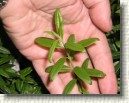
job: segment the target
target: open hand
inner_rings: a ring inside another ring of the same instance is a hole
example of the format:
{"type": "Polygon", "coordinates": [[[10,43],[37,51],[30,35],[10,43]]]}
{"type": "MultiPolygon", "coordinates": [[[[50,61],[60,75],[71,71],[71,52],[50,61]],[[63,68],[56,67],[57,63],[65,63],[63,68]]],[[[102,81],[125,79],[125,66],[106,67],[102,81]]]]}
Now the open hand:
{"type": "MultiPolygon", "coordinates": [[[[10,37],[19,51],[27,58],[32,61],[33,65],[34,65],[35,69],[45,85],[48,90],[53,94],[62,94],[65,86],[69,81],[73,78],[71,73],[66,73],[60,74],[56,77],[54,81],[50,82],[49,79],[49,74],[45,72],[45,68],[50,65],[47,58],[48,50],[42,48],[38,46],[34,43],[35,38],[40,37],[50,37],[46,34],[44,34],[44,30],[45,31],[53,30],[53,14],[56,8],[60,8],[65,22],[64,31],[65,29],[65,35],[64,39],[66,40],[70,34],[75,34],[76,40],[77,41],[87,38],[96,37],[101,40],[95,44],[87,49],[87,54],[80,53],[75,56],[76,60],[74,61],[74,65],[81,65],[84,60],[88,57],[92,58],[91,59],[90,67],[94,67],[102,71],[106,74],[106,77],[97,80],[93,77],[93,84],[91,85],[85,84],[86,87],[91,94],[117,94],[117,86],[113,63],[112,60],[111,52],[108,45],[107,40],[103,32],[107,32],[111,30],[112,23],[110,16],[110,5],[109,0],[53,0],[9,0],[9,1],[6,7],[0,11],[0,16],[2,19],[5,28],[10,37]]],[[[63,56],[61,52],[56,52],[53,59],[55,62],[62,56],[63,56]]],[[[80,94],[76,85],[71,94],[80,94]]]]}

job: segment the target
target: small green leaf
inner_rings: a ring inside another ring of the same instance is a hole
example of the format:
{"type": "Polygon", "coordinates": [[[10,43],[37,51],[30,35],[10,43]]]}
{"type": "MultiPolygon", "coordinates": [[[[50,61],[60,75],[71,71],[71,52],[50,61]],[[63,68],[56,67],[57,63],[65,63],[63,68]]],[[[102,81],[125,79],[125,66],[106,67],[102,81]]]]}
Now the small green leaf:
{"type": "Polygon", "coordinates": [[[40,90],[41,92],[41,87],[36,87],[32,93],[33,94],[41,94],[41,93],[40,90]]]}
{"type": "Polygon", "coordinates": [[[83,62],[82,67],[83,69],[87,69],[88,68],[88,64],[90,59],[88,58],[83,62]]]}
{"type": "Polygon", "coordinates": [[[31,73],[32,72],[32,68],[30,67],[28,67],[24,69],[19,72],[20,73],[22,77],[24,77],[31,73]]]}
{"type": "Polygon", "coordinates": [[[10,86],[10,90],[11,94],[18,94],[15,88],[15,84],[13,82],[10,86]]]}
{"type": "Polygon", "coordinates": [[[91,85],[92,83],[91,79],[88,74],[85,70],[80,68],[81,67],[75,67],[74,70],[74,72],[77,76],[78,77],[83,81],[86,82],[91,85]]]}
{"type": "Polygon", "coordinates": [[[85,48],[81,45],[76,43],[67,42],[65,45],[66,48],[74,51],[78,51],[85,52],[85,48]]]}
{"type": "Polygon", "coordinates": [[[25,82],[24,81],[23,86],[21,92],[23,94],[31,94],[31,92],[35,89],[32,87],[33,86],[29,84],[25,82]]]}
{"type": "Polygon", "coordinates": [[[6,83],[4,79],[0,76],[0,91],[5,94],[6,94],[10,92],[8,86],[7,88],[6,83]]]}
{"type": "Polygon", "coordinates": [[[43,33],[49,34],[57,38],[60,38],[60,36],[56,33],[53,31],[46,31],[43,33]]]}
{"type": "MultiPolygon", "coordinates": [[[[40,38],[36,38],[35,41],[38,45],[45,47],[50,48],[55,40],[51,39],[52,38],[39,37],[40,38]]],[[[58,43],[56,48],[60,48],[61,47],[59,43],[58,43]]]]}
{"type": "Polygon", "coordinates": [[[119,93],[121,90],[121,85],[120,80],[117,81],[118,89],[117,87],[119,93]]]}
{"type": "Polygon", "coordinates": [[[4,65],[0,65],[0,68],[4,69],[13,67],[13,65],[11,64],[2,64],[4,65]]]}
{"type": "Polygon", "coordinates": [[[68,42],[74,43],[75,42],[75,38],[74,34],[71,34],[68,39],[68,42]]]}
{"type": "Polygon", "coordinates": [[[120,72],[120,62],[118,62],[115,66],[115,71],[117,76],[119,76],[120,72]]]}
{"type": "Polygon", "coordinates": [[[58,32],[61,38],[63,38],[64,34],[63,26],[64,28],[64,22],[61,22],[58,32]]]}
{"type": "Polygon", "coordinates": [[[59,14],[60,10],[58,9],[57,8],[54,14],[54,19],[56,30],[56,31],[58,34],[58,30],[60,25],[59,14]]]}
{"type": "Polygon", "coordinates": [[[64,21],[62,17],[60,9],[56,9],[55,13],[54,14],[54,18],[55,22],[56,32],[61,36],[59,37],[63,38],[64,32],[63,28],[64,24],[64,21]]]}
{"type": "Polygon", "coordinates": [[[120,40],[116,41],[115,43],[119,49],[120,47],[120,40]]]}
{"type": "Polygon", "coordinates": [[[52,57],[55,50],[56,46],[58,42],[59,41],[54,41],[49,51],[48,58],[48,59],[51,64],[52,60],[52,57]]]}
{"type": "Polygon", "coordinates": [[[120,24],[113,26],[113,31],[115,32],[119,30],[120,30],[120,24]]]}
{"type": "Polygon", "coordinates": [[[120,14],[120,10],[118,10],[114,13],[116,13],[120,14]]]}
{"type": "Polygon", "coordinates": [[[98,41],[100,40],[97,38],[90,38],[88,39],[82,40],[77,43],[81,44],[83,47],[87,47],[93,44],[98,41]]]}
{"type": "Polygon", "coordinates": [[[19,78],[17,81],[16,79],[16,88],[20,93],[23,87],[23,80],[22,82],[19,78]]]}
{"type": "Polygon", "coordinates": [[[11,92],[9,88],[7,88],[9,87],[5,85],[3,86],[0,85],[0,90],[2,93],[6,94],[10,94],[11,92]],[[3,91],[1,91],[1,90],[2,90],[3,91]]]}
{"type": "Polygon", "coordinates": [[[66,58],[62,58],[58,60],[55,64],[50,73],[50,80],[54,80],[55,77],[62,68],[66,60],[66,58]]]}
{"type": "Polygon", "coordinates": [[[79,92],[81,92],[83,94],[89,94],[89,92],[80,84],[78,84],[78,88],[79,92]]]}
{"type": "Polygon", "coordinates": [[[63,20],[60,9],[58,8],[57,7],[57,11],[59,19],[60,25],[63,21],[63,20]]]}
{"type": "Polygon", "coordinates": [[[63,94],[69,94],[72,90],[74,87],[77,81],[78,80],[74,79],[70,81],[65,87],[63,94]]]}
{"type": "Polygon", "coordinates": [[[106,75],[106,74],[99,70],[94,69],[90,68],[92,69],[87,69],[86,71],[89,76],[94,77],[105,77],[106,75]]]}
{"type": "Polygon", "coordinates": [[[61,70],[60,72],[63,73],[63,72],[67,72],[71,71],[71,68],[68,66],[64,65],[61,70]]]}
{"type": "Polygon", "coordinates": [[[6,71],[3,70],[5,69],[0,69],[0,75],[7,78],[11,78],[10,77],[6,71]]]}
{"type": "Polygon", "coordinates": [[[36,81],[31,77],[27,76],[24,81],[27,83],[37,85],[36,81]]]}
{"type": "Polygon", "coordinates": [[[120,60],[120,52],[114,52],[112,53],[113,59],[114,60],[120,60]]]}
{"type": "Polygon", "coordinates": [[[82,88],[81,87],[82,85],[78,83],[77,82],[79,92],[83,93],[82,92],[82,88]]]}
{"type": "Polygon", "coordinates": [[[86,89],[82,87],[82,94],[90,94],[86,89]]]}
{"type": "Polygon", "coordinates": [[[14,58],[11,56],[5,56],[1,58],[0,59],[0,65],[1,65],[8,62],[14,58]]]}
{"type": "Polygon", "coordinates": [[[45,70],[45,72],[50,73],[52,69],[54,66],[52,65],[53,66],[48,66],[45,70]]]}
{"type": "Polygon", "coordinates": [[[19,73],[13,69],[11,68],[7,68],[3,69],[5,70],[7,74],[11,77],[19,77],[19,73]]]}
{"type": "MultiPolygon", "coordinates": [[[[65,65],[64,65],[60,71],[59,70],[60,73],[67,72],[71,71],[70,67],[69,67],[65,65]]],[[[48,67],[47,67],[45,71],[45,72],[50,73],[52,69],[54,66],[53,65],[48,67]]]]}
{"type": "Polygon", "coordinates": [[[7,85],[6,84],[2,77],[0,75],[0,85],[5,86],[3,85],[7,85]]]}
{"type": "Polygon", "coordinates": [[[1,46],[0,47],[0,53],[5,54],[10,54],[10,51],[5,48],[1,46]]]}

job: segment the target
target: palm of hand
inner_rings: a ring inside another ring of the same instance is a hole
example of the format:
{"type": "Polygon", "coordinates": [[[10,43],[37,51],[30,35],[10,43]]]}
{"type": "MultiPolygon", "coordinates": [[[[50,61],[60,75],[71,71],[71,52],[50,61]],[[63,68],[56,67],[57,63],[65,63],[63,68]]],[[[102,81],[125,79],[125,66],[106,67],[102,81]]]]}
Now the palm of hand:
{"type": "MultiPolygon", "coordinates": [[[[77,41],[85,38],[94,37],[98,37],[105,44],[103,45],[107,47],[108,48],[104,51],[110,55],[110,52],[104,37],[103,33],[96,27],[92,21],[90,16],[89,15],[89,11],[81,0],[80,1],[72,0],[58,3],[54,3],[50,0],[46,1],[40,0],[38,2],[35,0],[24,0],[20,1],[17,1],[17,6],[15,7],[11,13],[11,15],[9,14],[3,16],[5,27],[17,48],[19,49],[22,54],[32,61],[35,68],[37,72],[50,92],[53,93],[62,93],[63,90],[65,85],[72,79],[72,75],[69,73],[64,74],[60,74],[53,82],[47,83],[48,79],[48,74],[44,72],[45,67],[49,65],[48,61],[47,63],[47,58],[48,50],[42,48],[38,46],[34,43],[35,38],[43,36],[48,37],[50,37],[48,35],[43,33],[44,31],[53,30],[53,26],[52,21],[53,13],[57,7],[61,8],[64,19],[66,24],[64,25],[65,35],[64,40],[66,41],[69,35],[69,34],[73,33],[76,34],[77,41]]],[[[96,80],[93,81],[93,86],[88,86],[90,85],[85,84],[88,88],[91,93],[100,93],[97,84],[96,80]]],[[[103,48],[100,41],[96,47],[95,49],[93,47],[89,48],[89,53],[94,61],[98,59],[95,55],[98,53],[93,54],[94,50],[99,48],[100,45],[103,48]]],[[[81,56],[82,58],[75,62],[76,65],[81,65],[82,61],[89,55],[83,54],[77,54],[76,57],[77,58],[81,56]]],[[[54,56],[54,61],[56,61],[60,58],[55,58],[58,56],[63,56],[60,52],[56,52],[54,56]]],[[[72,93],[78,93],[76,85],[72,93]]],[[[103,67],[99,65],[98,66],[97,63],[93,64],[99,68],[103,67]]],[[[98,52],[102,52],[104,50],[102,50],[98,52]]],[[[101,82],[106,82],[102,80],[101,80],[101,82]]],[[[103,89],[101,86],[99,87],[103,89]]],[[[104,90],[100,91],[103,92],[104,90]]],[[[91,63],[90,66],[92,66],[91,63]]]]}

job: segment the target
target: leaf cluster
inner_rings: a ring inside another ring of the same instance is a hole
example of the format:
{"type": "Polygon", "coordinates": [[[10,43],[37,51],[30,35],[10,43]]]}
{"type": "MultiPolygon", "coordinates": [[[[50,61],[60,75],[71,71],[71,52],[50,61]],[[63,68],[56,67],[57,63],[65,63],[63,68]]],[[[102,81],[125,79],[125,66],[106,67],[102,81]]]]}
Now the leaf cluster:
{"type": "Polygon", "coordinates": [[[46,68],[46,72],[50,74],[50,81],[53,81],[56,76],[58,73],[69,72],[73,72],[75,76],[75,78],[69,82],[66,86],[64,90],[64,94],[67,94],[71,92],[74,87],[75,84],[78,84],[79,91],[83,94],[87,94],[89,92],[86,90],[87,89],[83,87],[82,82],[85,82],[91,85],[92,85],[92,82],[91,77],[104,77],[106,76],[103,72],[98,70],[94,68],[88,68],[88,66],[89,58],[85,60],[81,67],[74,67],[73,63],[74,57],[75,54],[79,52],[86,53],[86,48],[92,45],[98,41],[100,40],[97,38],[90,38],[82,40],[78,42],[75,41],[75,37],[74,34],[71,34],[66,42],[63,41],[64,34],[64,30],[63,25],[64,25],[64,21],[61,14],[60,9],[56,9],[55,13],[54,14],[54,22],[56,30],[57,31],[45,31],[45,33],[50,35],[56,38],[54,39],[53,39],[45,37],[39,37],[35,39],[36,44],[37,44],[44,47],[49,48],[49,52],[48,57],[49,62],[53,64],[52,65],[46,68]],[[66,57],[59,58],[57,62],[55,64],[53,61],[53,55],[56,50],[60,50],[58,49],[64,49],[64,50],[67,55],[66,57]],[[69,65],[65,65],[66,62],[69,62],[70,66],[69,65]]]}
{"type": "Polygon", "coordinates": [[[13,63],[15,60],[13,56],[11,54],[9,50],[2,46],[2,42],[0,42],[0,92],[6,94],[40,94],[41,92],[41,87],[39,87],[37,83],[31,76],[32,68],[29,67],[19,71],[15,71],[17,70],[13,69],[14,65],[13,63]]]}

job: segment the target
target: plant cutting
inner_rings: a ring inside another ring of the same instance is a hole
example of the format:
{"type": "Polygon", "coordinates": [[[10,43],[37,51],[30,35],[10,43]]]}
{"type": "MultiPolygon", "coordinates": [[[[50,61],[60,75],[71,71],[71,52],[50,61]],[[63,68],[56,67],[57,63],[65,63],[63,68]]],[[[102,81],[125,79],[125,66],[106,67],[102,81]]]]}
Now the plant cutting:
{"type": "Polygon", "coordinates": [[[55,39],[44,37],[39,37],[35,39],[35,43],[43,47],[49,48],[48,59],[48,61],[53,65],[48,66],[45,71],[50,74],[50,81],[53,81],[57,74],[58,75],[60,73],[69,72],[73,72],[74,74],[74,78],[66,85],[63,93],[65,94],[69,94],[71,92],[75,85],[76,83],[78,86],[78,90],[83,94],[87,94],[89,93],[86,88],[81,84],[84,82],[85,82],[91,85],[92,85],[92,81],[91,77],[95,77],[100,78],[101,76],[101,78],[106,76],[106,74],[101,71],[98,70],[94,68],[89,68],[88,65],[90,59],[88,58],[86,58],[82,65],[78,66],[74,66],[73,63],[74,58],[75,54],[80,53],[78,52],[86,53],[86,48],[92,45],[98,41],[100,40],[97,38],[91,38],[85,39],[77,42],[76,43],[74,34],[71,34],[66,42],[63,40],[64,34],[64,21],[62,16],[61,13],[60,9],[56,9],[56,10],[54,14],[54,19],[55,31],[45,31],[45,33],[50,35],[54,37],[55,39]],[[65,51],[66,55],[66,56],[63,57],[58,59],[56,63],[53,62],[53,55],[56,50],[59,50],[62,49],[65,51]],[[67,61],[69,65],[65,65],[65,64],[67,61]]]}

